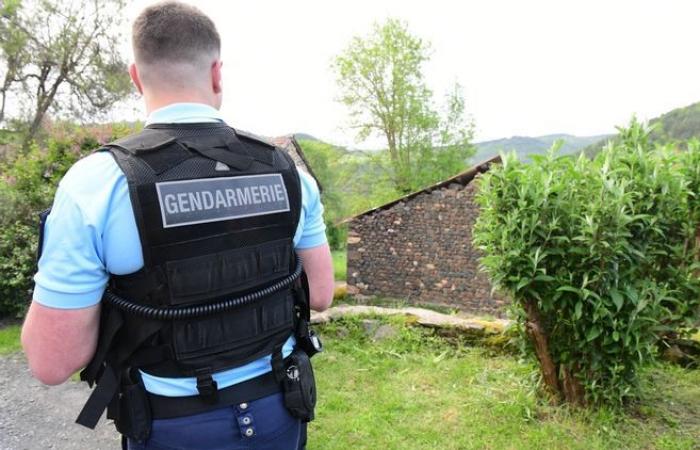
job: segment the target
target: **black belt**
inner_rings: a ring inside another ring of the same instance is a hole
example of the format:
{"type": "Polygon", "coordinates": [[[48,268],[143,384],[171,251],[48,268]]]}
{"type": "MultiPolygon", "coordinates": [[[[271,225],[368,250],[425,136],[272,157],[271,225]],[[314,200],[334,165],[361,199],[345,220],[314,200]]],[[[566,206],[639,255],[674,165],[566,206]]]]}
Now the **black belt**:
{"type": "Polygon", "coordinates": [[[271,372],[252,379],[217,391],[217,399],[215,403],[208,402],[199,395],[183,397],[169,397],[148,393],[148,397],[153,419],[165,419],[197,414],[232,405],[247,402],[281,392],[280,385],[271,372]]]}

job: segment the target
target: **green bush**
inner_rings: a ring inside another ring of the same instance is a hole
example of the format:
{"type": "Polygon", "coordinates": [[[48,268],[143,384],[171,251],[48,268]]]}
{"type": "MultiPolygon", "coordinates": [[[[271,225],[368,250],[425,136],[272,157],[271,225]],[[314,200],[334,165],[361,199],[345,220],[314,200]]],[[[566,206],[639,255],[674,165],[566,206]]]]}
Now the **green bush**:
{"type": "Polygon", "coordinates": [[[693,197],[686,174],[694,169],[685,166],[691,159],[697,163],[697,145],[681,156],[667,148],[654,151],[648,141],[648,130],[635,122],[621,133],[622,138],[604,149],[595,159],[557,157],[555,148],[546,156],[533,157],[532,164],[523,164],[513,155],[505,157],[502,165],[492,168],[482,179],[478,200],[483,210],[474,229],[474,242],[483,252],[482,264],[496,287],[512,297],[515,315],[526,333],[540,365],[545,384],[555,396],[576,404],[593,403],[620,404],[637,393],[637,369],[653,358],[659,333],[697,317],[698,278],[692,276],[694,247],[691,239],[697,226],[697,211],[691,211],[693,197]]]}
{"type": "Polygon", "coordinates": [[[700,147],[696,141],[689,142],[686,150],[680,152],[671,145],[654,147],[649,144],[652,130],[636,126],[620,132],[621,144],[612,146],[598,157],[605,167],[614,167],[610,176],[627,183],[627,189],[633,197],[629,214],[645,218],[630,230],[636,250],[645,256],[638,268],[638,277],[653,280],[665,289],[666,295],[662,302],[665,309],[664,314],[660,319],[667,333],[689,328],[694,324],[700,307],[700,280],[695,273],[696,269],[694,258],[698,251],[695,241],[695,232],[699,224],[700,206],[696,198],[699,182],[700,147]]]}
{"type": "Polygon", "coordinates": [[[58,183],[65,173],[77,160],[93,151],[103,143],[115,139],[132,131],[131,127],[124,125],[106,126],[86,128],[68,124],[58,124],[48,130],[48,137],[44,143],[32,145],[26,152],[16,147],[9,161],[0,166],[0,264],[0,317],[17,317],[23,314],[30,300],[33,285],[32,276],[36,270],[36,257],[38,237],[38,214],[51,205],[58,183]]]}
{"type": "Polygon", "coordinates": [[[36,262],[35,258],[37,246],[37,236],[36,229],[20,222],[0,227],[0,316],[18,317],[24,314],[31,296],[32,282],[32,276],[36,268],[36,262]]]}
{"type": "Polygon", "coordinates": [[[347,245],[347,225],[342,224],[338,225],[334,223],[330,220],[326,218],[326,233],[329,245],[332,250],[344,250],[347,245]]]}

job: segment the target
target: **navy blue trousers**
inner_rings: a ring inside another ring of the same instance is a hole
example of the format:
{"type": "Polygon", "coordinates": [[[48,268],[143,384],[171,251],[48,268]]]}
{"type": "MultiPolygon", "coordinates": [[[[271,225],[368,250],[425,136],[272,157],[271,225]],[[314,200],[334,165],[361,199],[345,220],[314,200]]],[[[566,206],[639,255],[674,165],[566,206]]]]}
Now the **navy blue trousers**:
{"type": "Polygon", "coordinates": [[[170,419],[154,419],[150,438],[141,444],[129,439],[128,450],[233,450],[254,449],[277,450],[295,450],[304,448],[306,437],[306,425],[290,415],[283,403],[283,395],[279,393],[243,404],[226,407],[200,414],[170,419]]]}

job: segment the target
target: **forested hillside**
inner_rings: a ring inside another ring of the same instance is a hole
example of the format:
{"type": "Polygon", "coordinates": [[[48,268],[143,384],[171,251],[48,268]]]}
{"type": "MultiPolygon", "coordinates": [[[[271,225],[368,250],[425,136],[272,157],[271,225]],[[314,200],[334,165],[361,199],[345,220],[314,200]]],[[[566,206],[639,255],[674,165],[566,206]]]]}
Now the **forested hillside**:
{"type": "MultiPolygon", "coordinates": [[[[650,136],[651,143],[682,143],[694,138],[700,138],[700,101],[688,106],[675,109],[656,118],[650,120],[649,124],[653,129],[650,136]]],[[[585,153],[589,156],[597,154],[607,142],[615,136],[610,136],[595,143],[584,149],[585,153]]]]}
{"type": "Polygon", "coordinates": [[[528,160],[528,155],[535,154],[544,154],[555,142],[559,140],[563,142],[560,152],[562,155],[572,154],[588,146],[610,137],[610,135],[585,136],[581,137],[565,134],[554,134],[536,137],[514,136],[514,137],[476,143],[477,152],[471,159],[472,162],[477,163],[488,159],[502,152],[515,151],[522,160],[528,160]]]}
{"type": "Polygon", "coordinates": [[[700,102],[681,108],[675,109],[651,121],[650,124],[655,127],[651,135],[652,141],[670,142],[687,141],[692,138],[700,138],[700,102]]]}

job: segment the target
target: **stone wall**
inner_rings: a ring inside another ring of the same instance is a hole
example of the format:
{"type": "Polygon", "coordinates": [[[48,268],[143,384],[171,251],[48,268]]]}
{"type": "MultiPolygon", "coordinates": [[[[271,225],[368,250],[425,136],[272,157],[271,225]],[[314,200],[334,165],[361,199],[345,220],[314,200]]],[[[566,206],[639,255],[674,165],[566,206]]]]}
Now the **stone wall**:
{"type": "Polygon", "coordinates": [[[471,231],[478,214],[478,208],[473,201],[477,183],[472,182],[465,186],[457,183],[409,198],[386,209],[369,213],[352,220],[349,227],[347,261],[348,290],[355,293],[404,299],[413,304],[422,303],[445,305],[476,313],[484,313],[503,316],[505,300],[497,295],[491,296],[491,286],[486,276],[478,270],[479,252],[471,246],[471,231]]]}

